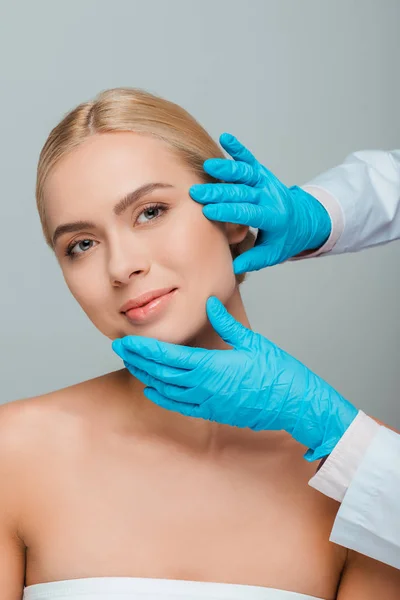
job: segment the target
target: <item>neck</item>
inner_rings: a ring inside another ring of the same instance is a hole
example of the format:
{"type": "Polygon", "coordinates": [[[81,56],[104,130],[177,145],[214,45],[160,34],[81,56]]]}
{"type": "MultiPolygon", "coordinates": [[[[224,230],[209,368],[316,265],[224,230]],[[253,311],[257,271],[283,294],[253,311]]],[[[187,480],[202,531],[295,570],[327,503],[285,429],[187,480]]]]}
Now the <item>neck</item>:
{"type": "MultiPolygon", "coordinates": [[[[209,453],[221,446],[236,432],[236,428],[202,419],[183,416],[178,412],[162,408],[147,399],[143,393],[144,385],[130,374],[126,368],[118,372],[121,382],[123,394],[130,409],[134,411],[134,431],[147,437],[157,438],[157,442],[176,446],[197,454],[209,453]]],[[[192,339],[185,343],[189,346],[198,347],[213,350],[226,350],[231,347],[223,341],[208,322],[200,332],[192,339]]],[[[228,312],[239,322],[246,327],[250,327],[238,287],[226,306],[228,312]]]]}

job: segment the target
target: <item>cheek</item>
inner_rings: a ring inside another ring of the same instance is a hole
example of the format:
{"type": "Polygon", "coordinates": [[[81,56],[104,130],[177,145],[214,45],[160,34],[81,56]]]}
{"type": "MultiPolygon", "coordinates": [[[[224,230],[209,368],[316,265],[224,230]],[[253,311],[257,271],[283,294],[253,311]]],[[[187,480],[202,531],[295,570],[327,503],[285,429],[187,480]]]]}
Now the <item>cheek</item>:
{"type": "Polygon", "coordinates": [[[87,315],[93,322],[97,321],[96,315],[104,312],[105,303],[104,292],[104,283],[102,286],[101,278],[97,276],[95,270],[80,268],[76,265],[78,268],[67,269],[63,269],[63,273],[64,279],[69,290],[75,299],[87,315]]]}
{"type": "Polygon", "coordinates": [[[110,339],[114,339],[119,336],[115,323],[115,315],[112,309],[113,305],[112,299],[108,297],[100,278],[86,270],[85,276],[75,273],[69,276],[64,274],[64,278],[71,293],[93,325],[103,334],[110,339]]]}
{"type": "Polygon", "coordinates": [[[111,340],[124,335],[116,325],[114,307],[115,301],[108,294],[103,278],[98,275],[99,269],[94,267],[90,268],[83,268],[80,270],[77,264],[78,268],[62,269],[64,279],[69,290],[83,311],[92,323],[100,332],[111,340]]]}
{"type": "Polygon", "coordinates": [[[171,268],[176,267],[185,278],[200,287],[204,288],[205,292],[222,294],[234,287],[236,280],[233,272],[231,251],[225,232],[225,225],[220,223],[214,223],[204,217],[201,206],[190,200],[185,209],[185,215],[178,219],[174,219],[174,224],[165,229],[168,239],[164,239],[165,257],[169,259],[171,268]]]}

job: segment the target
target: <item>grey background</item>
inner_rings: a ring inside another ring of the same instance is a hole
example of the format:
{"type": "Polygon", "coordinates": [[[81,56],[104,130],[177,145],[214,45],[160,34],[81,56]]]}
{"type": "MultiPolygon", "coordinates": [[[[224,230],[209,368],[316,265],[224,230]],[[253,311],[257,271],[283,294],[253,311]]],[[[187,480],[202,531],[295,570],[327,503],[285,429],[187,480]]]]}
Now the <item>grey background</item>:
{"type": "MultiPolygon", "coordinates": [[[[0,2],[0,126],[1,278],[0,345],[1,403],[44,393],[123,367],[118,357],[112,352],[109,340],[95,329],[67,289],[56,261],[42,239],[34,198],[37,158],[48,133],[69,109],[109,87],[136,86],[155,92],[183,105],[217,138],[222,131],[233,132],[288,185],[304,183],[320,172],[342,161],[352,151],[369,148],[399,148],[400,130],[399,42],[400,8],[399,0],[305,0],[224,0],[112,1],[77,0],[63,1],[0,2]]],[[[359,253],[287,264],[250,275],[242,289],[252,326],[300,359],[364,410],[400,428],[399,363],[400,243],[359,253]]]]}

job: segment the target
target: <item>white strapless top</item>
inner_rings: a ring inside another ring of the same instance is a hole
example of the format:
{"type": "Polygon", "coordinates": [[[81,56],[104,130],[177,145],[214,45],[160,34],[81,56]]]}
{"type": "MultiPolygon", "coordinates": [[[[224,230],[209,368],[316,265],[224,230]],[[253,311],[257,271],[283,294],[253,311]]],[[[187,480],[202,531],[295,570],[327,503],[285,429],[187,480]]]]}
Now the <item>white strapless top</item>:
{"type": "Polygon", "coordinates": [[[316,597],[298,593],[259,586],[179,580],[143,578],[135,577],[97,577],[36,584],[24,588],[23,600],[150,600],[324,600],[316,597]]]}

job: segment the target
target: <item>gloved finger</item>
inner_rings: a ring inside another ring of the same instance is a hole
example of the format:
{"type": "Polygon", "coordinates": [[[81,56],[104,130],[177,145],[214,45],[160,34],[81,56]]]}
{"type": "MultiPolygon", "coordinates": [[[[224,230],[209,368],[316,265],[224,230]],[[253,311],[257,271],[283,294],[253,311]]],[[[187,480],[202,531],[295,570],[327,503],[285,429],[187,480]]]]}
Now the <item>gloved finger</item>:
{"type": "Polygon", "coordinates": [[[151,378],[145,371],[141,371],[140,369],[126,361],[124,361],[124,364],[126,368],[127,368],[131,375],[135,377],[145,385],[150,385],[151,383],[151,378]]]}
{"type": "Polygon", "coordinates": [[[220,137],[220,144],[230,155],[235,160],[244,162],[260,169],[269,181],[270,185],[274,185],[279,189],[280,186],[286,187],[268,168],[261,164],[249,150],[234,136],[228,133],[223,133],[220,137]]]}
{"type": "Polygon", "coordinates": [[[279,255],[276,251],[270,251],[264,246],[257,246],[252,248],[235,258],[233,262],[233,269],[235,274],[237,275],[248,272],[255,271],[278,264],[280,262],[279,255]]]}
{"type": "Polygon", "coordinates": [[[124,361],[125,365],[129,371],[134,376],[147,386],[153,387],[156,390],[161,394],[171,400],[189,404],[198,404],[195,400],[195,396],[192,391],[185,388],[177,387],[179,386],[164,383],[143,370],[129,363],[124,361]]]}
{"type": "Polygon", "coordinates": [[[197,366],[205,355],[210,350],[179,345],[161,341],[154,338],[130,335],[117,339],[112,342],[112,349],[119,355],[125,349],[130,350],[145,357],[165,365],[185,369],[191,369],[197,366]]]}
{"type": "Polygon", "coordinates": [[[278,219],[276,211],[269,207],[262,207],[255,205],[245,203],[235,204],[221,203],[223,204],[208,204],[203,207],[202,212],[207,218],[216,221],[246,225],[259,229],[267,229],[269,225],[274,226],[278,219]]]}
{"type": "MultiPolygon", "coordinates": [[[[210,296],[206,303],[206,309],[207,315],[214,329],[225,342],[236,348],[242,347],[247,339],[249,340],[252,336],[252,332],[237,321],[227,310],[221,301],[216,296],[210,296]]],[[[227,363],[229,363],[230,358],[227,351],[223,351],[226,356],[227,363]]]]}
{"type": "Polygon", "coordinates": [[[259,165],[258,161],[254,156],[236,137],[229,133],[224,132],[226,133],[222,133],[219,139],[221,145],[230,155],[233,159],[245,162],[252,165],[259,165]]]}
{"type": "Polygon", "coordinates": [[[196,184],[191,186],[189,190],[189,194],[191,198],[201,203],[240,202],[244,202],[258,204],[262,197],[262,191],[261,189],[242,184],[220,183],[208,183],[206,184],[196,184]]]}
{"type": "Polygon", "coordinates": [[[125,350],[124,355],[124,360],[128,365],[139,369],[150,375],[152,377],[164,383],[172,384],[180,387],[181,388],[191,388],[194,386],[190,383],[193,379],[192,371],[181,369],[174,367],[167,366],[161,363],[155,362],[154,360],[146,358],[135,352],[129,350],[125,350]]]}
{"type": "Polygon", "coordinates": [[[161,394],[155,389],[151,387],[146,387],[143,392],[146,397],[154,403],[161,407],[172,411],[181,413],[182,415],[190,417],[195,416],[196,409],[198,408],[197,406],[174,401],[167,398],[161,394]]]}
{"type": "Polygon", "coordinates": [[[263,177],[261,169],[252,166],[244,162],[237,162],[229,159],[213,158],[205,161],[203,165],[204,170],[210,175],[216,179],[220,179],[226,182],[248,184],[246,185],[255,186],[262,183],[263,177]]]}

